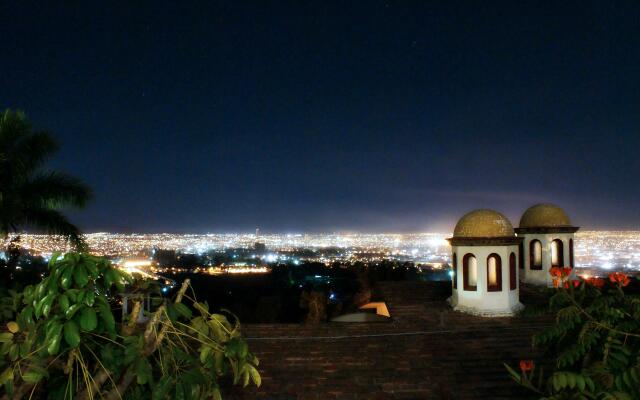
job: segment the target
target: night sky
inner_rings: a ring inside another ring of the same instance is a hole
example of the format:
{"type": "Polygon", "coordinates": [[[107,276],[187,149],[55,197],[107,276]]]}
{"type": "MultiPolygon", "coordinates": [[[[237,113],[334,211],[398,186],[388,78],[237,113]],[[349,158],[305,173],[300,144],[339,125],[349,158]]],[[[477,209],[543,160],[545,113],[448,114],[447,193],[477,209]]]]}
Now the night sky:
{"type": "Polygon", "coordinates": [[[36,127],[52,130],[64,145],[50,165],[79,176],[95,189],[95,200],[87,209],[69,214],[85,231],[154,232],[245,232],[260,227],[264,232],[403,231],[451,231],[458,217],[473,208],[488,207],[503,211],[516,225],[522,210],[537,202],[553,202],[565,208],[575,224],[588,228],[640,228],[640,1],[558,2],[414,2],[376,1],[208,2],[180,5],[158,2],[71,2],[66,6],[4,1],[0,3],[0,108],[24,109],[36,127]]]}

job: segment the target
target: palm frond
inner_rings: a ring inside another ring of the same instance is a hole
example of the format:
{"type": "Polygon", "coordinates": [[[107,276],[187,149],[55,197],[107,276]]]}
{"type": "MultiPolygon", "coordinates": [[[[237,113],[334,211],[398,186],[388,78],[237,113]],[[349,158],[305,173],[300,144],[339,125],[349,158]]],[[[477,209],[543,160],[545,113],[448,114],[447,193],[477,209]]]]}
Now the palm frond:
{"type": "Polygon", "coordinates": [[[18,111],[6,110],[0,116],[0,165],[2,168],[3,175],[11,175],[14,182],[26,178],[30,173],[34,172],[59,149],[59,145],[52,135],[46,132],[34,132],[24,113],[18,111]]]}
{"type": "Polygon", "coordinates": [[[59,144],[48,132],[31,133],[18,142],[13,152],[10,156],[11,161],[18,164],[23,171],[28,172],[34,171],[41,167],[45,161],[49,160],[59,149],[59,144]]]}
{"type": "Polygon", "coordinates": [[[24,210],[21,219],[22,224],[31,226],[42,230],[49,234],[64,236],[77,250],[86,250],[87,246],[78,227],[70,223],[68,219],[62,214],[55,210],[47,208],[29,208],[24,210]]]}
{"type": "Polygon", "coordinates": [[[34,131],[24,113],[17,111],[7,110],[0,113],[0,236],[28,225],[42,229],[48,233],[64,235],[78,248],[84,248],[85,246],[78,229],[56,210],[65,206],[82,207],[92,198],[91,190],[79,180],[63,173],[55,172],[40,172],[43,165],[58,149],[58,143],[49,133],[34,131]]]}
{"type": "Polygon", "coordinates": [[[56,209],[68,206],[79,208],[84,207],[92,197],[92,190],[80,180],[64,173],[56,172],[48,172],[39,174],[32,178],[21,187],[21,196],[26,204],[40,204],[48,208],[52,208],[56,209]]]}
{"type": "Polygon", "coordinates": [[[30,126],[24,113],[20,111],[15,111],[8,109],[1,113],[0,118],[0,149],[11,149],[20,138],[28,134],[31,130],[30,126]]]}

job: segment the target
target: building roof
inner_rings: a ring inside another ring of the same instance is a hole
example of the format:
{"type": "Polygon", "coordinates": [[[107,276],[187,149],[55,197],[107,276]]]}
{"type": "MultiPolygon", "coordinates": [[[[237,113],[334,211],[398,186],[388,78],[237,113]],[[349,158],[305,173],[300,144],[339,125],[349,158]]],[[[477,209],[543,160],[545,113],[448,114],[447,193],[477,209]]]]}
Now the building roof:
{"type": "Polygon", "coordinates": [[[508,218],[502,214],[496,211],[488,209],[478,209],[465,214],[458,222],[455,227],[453,237],[456,238],[487,238],[510,237],[515,237],[514,228],[508,218]]]}
{"type": "Polygon", "coordinates": [[[544,228],[567,227],[571,227],[571,222],[563,209],[555,205],[547,203],[543,203],[541,204],[537,204],[527,209],[523,214],[520,220],[519,228],[544,228]]]}
{"type": "MultiPolygon", "coordinates": [[[[515,366],[520,359],[533,359],[539,364],[543,354],[531,347],[531,336],[554,323],[546,317],[508,318],[483,318],[452,311],[445,300],[451,293],[450,282],[381,282],[378,286],[391,312],[391,321],[355,324],[327,323],[314,325],[296,324],[243,324],[243,336],[247,338],[251,349],[260,359],[259,370],[263,379],[261,388],[232,388],[222,398],[240,400],[375,399],[489,399],[493,400],[527,398],[531,395],[512,381],[503,365],[503,361],[515,366]]],[[[545,301],[522,285],[521,298],[524,304],[545,301]]]]}

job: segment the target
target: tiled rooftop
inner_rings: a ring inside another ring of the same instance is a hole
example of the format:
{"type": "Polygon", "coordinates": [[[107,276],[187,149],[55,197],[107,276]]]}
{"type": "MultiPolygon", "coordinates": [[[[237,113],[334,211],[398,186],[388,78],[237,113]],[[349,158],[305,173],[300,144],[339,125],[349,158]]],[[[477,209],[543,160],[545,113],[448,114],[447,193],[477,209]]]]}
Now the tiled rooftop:
{"type": "MultiPolygon", "coordinates": [[[[263,378],[263,387],[231,391],[226,399],[300,400],[315,399],[519,399],[529,395],[511,381],[502,363],[507,362],[514,364],[521,358],[536,358],[540,356],[531,347],[531,335],[550,323],[546,318],[482,318],[451,311],[446,302],[451,290],[448,283],[424,282],[381,282],[379,286],[393,318],[389,323],[329,323],[317,325],[283,324],[251,324],[243,326],[243,335],[248,338],[251,349],[262,360],[259,369],[263,378]]],[[[534,291],[522,288],[521,299],[522,303],[540,302],[534,291]]]]}

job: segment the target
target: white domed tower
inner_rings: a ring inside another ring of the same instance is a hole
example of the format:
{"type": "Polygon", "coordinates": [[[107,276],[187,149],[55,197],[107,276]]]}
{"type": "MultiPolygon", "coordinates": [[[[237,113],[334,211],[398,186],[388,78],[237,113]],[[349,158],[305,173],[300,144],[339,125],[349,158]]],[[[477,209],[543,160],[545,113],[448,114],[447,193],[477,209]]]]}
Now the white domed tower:
{"type": "Polygon", "coordinates": [[[552,204],[538,204],[526,209],[520,220],[519,227],[515,229],[518,237],[523,238],[520,249],[521,259],[521,266],[520,275],[523,282],[530,284],[553,286],[553,280],[549,273],[550,268],[555,266],[562,267],[567,266],[574,267],[574,234],[579,228],[572,225],[566,213],[559,207],[552,204]]]}
{"type": "Polygon", "coordinates": [[[455,228],[453,237],[448,239],[452,247],[453,283],[453,292],[450,302],[455,310],[483,316],[507,316],[512,315],[523,307],[519,300],[519,284],[517,263],[519,258],[519,245],[522,240],[515,235],[511,222],[499,212],[485,209],[480,209],[465,214],[458,222],[455,228]]]}

